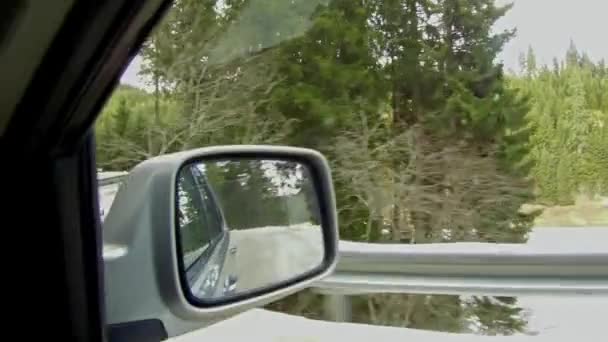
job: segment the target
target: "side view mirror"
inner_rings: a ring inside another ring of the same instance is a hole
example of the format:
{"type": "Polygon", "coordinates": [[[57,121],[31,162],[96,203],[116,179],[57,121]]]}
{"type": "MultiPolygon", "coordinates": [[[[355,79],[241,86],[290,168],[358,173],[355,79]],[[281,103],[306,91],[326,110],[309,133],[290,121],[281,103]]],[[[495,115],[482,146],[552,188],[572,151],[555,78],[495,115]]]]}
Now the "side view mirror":
{"type": "Polygon", "coordinates": [[[140,324],[154,325],[171,337],[219,321],[247,309],[267,304],[304,288],[333,271],[337,260],[337,223],[334,193],[328,165],[324,157],[316,151],[298,148],[269,146],[223,146],[200,149],[157,157],[141,163],[132,170],[117,194],[104,222],[104,249],[106,302],[108,322],[121,329],[136,328],[140,324]]]}

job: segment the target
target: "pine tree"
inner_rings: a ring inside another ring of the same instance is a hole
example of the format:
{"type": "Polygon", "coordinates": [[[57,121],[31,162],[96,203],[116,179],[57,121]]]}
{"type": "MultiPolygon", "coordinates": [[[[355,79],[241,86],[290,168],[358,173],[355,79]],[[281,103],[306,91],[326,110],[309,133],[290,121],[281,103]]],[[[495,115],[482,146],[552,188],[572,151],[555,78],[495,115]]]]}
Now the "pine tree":
{"type": "Polygon", "coordinates": [[[129,127],[129,120],[132,113],[131,112],[129,104],[127,103],[127,99],[123,97],[124,98],[120,98],[117,110],[114,114],[114,118],[115,124],[114,133],[122,137],[123,137],[127,134],[127,130],[129,127]]]}
{"type": "Polygon", "coordinates": [[[537,68],[536,56],[532,47],[533,46],[529,46],[528,51],[526,57],[526,74],[530,77],[534,76],[535,73],[537,68]]]}
{"type": "Polygon", "coordinates": [[[368,14],[363,1],[355,1],[339,0],[318,8],[313,17],[314,22],[306,34],[292,40],[282,46],[279,57],[281,61],[280,70],[285,80],[273,91],[273,101],[267,110],[275,110],[297,120],[296,135],[292,136],[291,143],[323,149],[336,132],[346,128],[352,123],[351,119],[354,113],[361,112],[372,115],[377,107],[379,102],[385,95],[376,60],[370,50],[370,33],[366,24],[368,14]]]}
{"type": "Polygon", "coordinates": [[[577,48],[576,45],[573,40],[570,40],[570,44],[566,54],[566,66],[571,67],[578,65],[580,60],[580,56],[577,48]]]}

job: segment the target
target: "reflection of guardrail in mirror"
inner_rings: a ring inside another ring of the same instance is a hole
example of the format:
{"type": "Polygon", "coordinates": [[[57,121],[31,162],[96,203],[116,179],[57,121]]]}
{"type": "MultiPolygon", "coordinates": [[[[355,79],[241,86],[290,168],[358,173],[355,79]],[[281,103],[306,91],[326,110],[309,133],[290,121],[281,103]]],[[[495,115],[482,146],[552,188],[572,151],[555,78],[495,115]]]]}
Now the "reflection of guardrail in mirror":
{"type": "Polygon", "coordinates": [[[340,258],[334,273],[315,284],[315,291],[326,295],[326,309],[329,317],[337,321],[350,321],[350,295],[380,293],[463,294],[507,296],[532,295],[608,295],[608,269],[606,265],[608,250],[571,250],[541,249],[536,246],[512,244],[460,243],[417,245],[373,244],[341,241],[339,246],[340,258]]]}

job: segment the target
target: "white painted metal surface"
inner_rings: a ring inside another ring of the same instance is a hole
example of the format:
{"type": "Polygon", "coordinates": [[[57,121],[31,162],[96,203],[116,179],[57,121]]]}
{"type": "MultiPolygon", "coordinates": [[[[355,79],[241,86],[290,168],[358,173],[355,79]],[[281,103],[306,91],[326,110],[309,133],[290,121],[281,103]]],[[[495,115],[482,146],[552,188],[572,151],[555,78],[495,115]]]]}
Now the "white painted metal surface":
{"type": "MultiPolygon", "coordinates": [[[[218,323],[212,326],[170,339],[171,342],[229,341],[234,342],[330,342],[340,341],[357,342],[385,341],[390,342],[412,341],[435,342],[542,342],[569,341],[581,335],[575,334],[562,334],[557,340],[554,335],[547,339],[539,338],[539,336],[522,335],[508,336],[487,336],[430,331],[396,327],[376,326],[361,324],[319,321],[285,314],[258,309],[254,309],[240,315],[218,323]]],[[[588,336],[584,341],[593,342],[604,341],[601,337],[588,336]]]]}

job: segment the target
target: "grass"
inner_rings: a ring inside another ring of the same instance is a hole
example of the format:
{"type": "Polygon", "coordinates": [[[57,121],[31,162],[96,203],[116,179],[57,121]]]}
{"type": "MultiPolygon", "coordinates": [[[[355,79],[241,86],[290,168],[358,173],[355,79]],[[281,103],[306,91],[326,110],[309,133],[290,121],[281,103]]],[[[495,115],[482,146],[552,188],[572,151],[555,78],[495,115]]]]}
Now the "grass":
{"type": "Polygon", "coordinates": [[[557,227],[562,226],[573,227],[582,226],[580,227],[599,226],[608,227],[608,199],[593,200],[581,197],[577,199],[575,205],[565,206],[559,206],[545,207],[543,212],[536,220],[535,226],[540,227],[557,227]]]}

